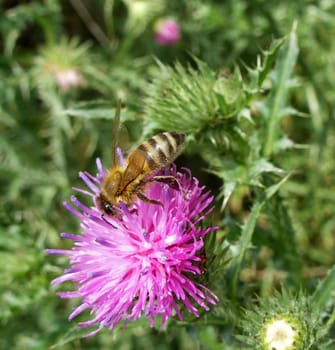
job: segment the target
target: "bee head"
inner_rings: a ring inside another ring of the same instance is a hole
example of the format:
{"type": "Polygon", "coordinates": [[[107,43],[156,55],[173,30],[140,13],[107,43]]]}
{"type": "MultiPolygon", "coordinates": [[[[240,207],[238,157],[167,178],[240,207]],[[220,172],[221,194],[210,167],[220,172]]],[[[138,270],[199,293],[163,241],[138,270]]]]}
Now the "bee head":
{"type": "Polygon", "coordinates": [[[96,197],[96,203],[100,211],[101,211],[109,216],[113,216],[117,214],[117,212],[116,210],[110,202],[100,193],[100,195],[96,197]]]}

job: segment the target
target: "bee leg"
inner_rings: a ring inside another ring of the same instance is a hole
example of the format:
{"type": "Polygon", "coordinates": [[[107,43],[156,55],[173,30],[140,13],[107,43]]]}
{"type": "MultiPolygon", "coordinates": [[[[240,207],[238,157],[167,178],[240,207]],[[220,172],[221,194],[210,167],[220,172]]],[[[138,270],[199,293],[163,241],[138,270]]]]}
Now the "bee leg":
{"type": "Polygon", "coordinates": [[[135,208],[131,208],[133,209],[129,209],[129,212],[132,214],[138,215],[138,210],[135,208]]]}
{"type": "Polygon", "coordinates": [[[174,176],[161,176],[157,175],[159,176],[154,176],[151,180],[150,178],[150,182],[153,181],[160,182],[166,184],[171,188],[177,190],[179,190],[179,185],[177,181],[174,176]]]}
{"type": "Polygon", "coordinates": [[[139,191],[135,194],[139,197],[138,198],[145,202],[154,204],[163,206],[163,205],[160,201],[152,199],[149,198],[144,195],[143,192],[139,191]]]}
{"type": "Polygon", "coordinates": [[[101,214],[101,219],[106,223],[110,225],[114,228],[116,228],[114,225],[105,218],[105,214],[101,214]]]}

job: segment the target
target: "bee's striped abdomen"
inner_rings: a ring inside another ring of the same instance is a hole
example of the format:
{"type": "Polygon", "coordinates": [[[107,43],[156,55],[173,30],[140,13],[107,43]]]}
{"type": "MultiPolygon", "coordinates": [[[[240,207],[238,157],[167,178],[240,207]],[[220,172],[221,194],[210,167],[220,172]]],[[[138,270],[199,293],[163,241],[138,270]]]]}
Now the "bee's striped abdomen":
{"type": "Polygon", "coordinates": [[[183,147],[185,139],[185,135],[180,133],[172,132],[165,132],[156,135],[146,141],[138,147],[138,150],[143,151],[146,156],[147,167],[152,171],[164,167],[173,162],[175,158],[179,155],[183,147]]]}

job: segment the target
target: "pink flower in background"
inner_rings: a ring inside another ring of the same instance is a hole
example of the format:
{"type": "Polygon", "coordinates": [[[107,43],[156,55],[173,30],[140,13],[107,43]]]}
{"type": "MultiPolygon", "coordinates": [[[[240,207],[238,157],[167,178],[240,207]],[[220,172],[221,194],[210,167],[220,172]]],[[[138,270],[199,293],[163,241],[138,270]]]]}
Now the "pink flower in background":
{"type": "Polygon", "coordinates": [[[179,42],[181,35],[179,26],[175,21],[167,19],[161,19],[156,22],[156,23],[154,27],[155,29],[155,41],[161,45],[169,46],[167,45],[173,45],[179,42]]]}
{"type": "MultiPolygon", "coordinates": [[[[211,212],[213,198],[186,169],[184,173],[178,173],[173,165],[169,170],[165,170],[164,174],[174,176],[179,184],[178,190],[161,183],[151,183],[146,190],[149,198],[159,200],[162,205],[145,202],[138,199],[129,208],[121,203],[120,208],[122,215],[114,217],[103,216],[96,206],[87,207],[76,198],[71,197],[75,208],[65,203],[66,208],[81,221],[82,234],[78,235],[63,232],[61,236],[75,242],[71,250],[48,249],[48,253],[68,256],[71,266],[63,275],[55,279],[52,284],[73,281],[76,290],[58,293],[63,298],[81,298],[81,304],[75,308],[69,317],[70,320],[87,309],[93,316],[91,320],[80,323],[81,327],[97,326],[89,335],[94,334],[105,327],[112,329],[121,321],[135,320],[142,316],[150,317],[150,326],[154,326],[155,316],[161,316],[162,326],[174,314],[183,319],[180,305],[184,305],[183,310],[199,317],[199,307],[209,311],[209,304],[216,304],[218,299],[214,293],[205,286],[196,281],[194,277],[201,274],[199,253],[204,245],[204,237],[217,227],[201,228],[202,220],[211,212]]],[[[89,196],[94,200],[99,193],[100,187],[106,172],[98,159],[98,173],[96,177],[86,172],[79,175],[91,191],[77,189],[77,191],[89,196]]]]}

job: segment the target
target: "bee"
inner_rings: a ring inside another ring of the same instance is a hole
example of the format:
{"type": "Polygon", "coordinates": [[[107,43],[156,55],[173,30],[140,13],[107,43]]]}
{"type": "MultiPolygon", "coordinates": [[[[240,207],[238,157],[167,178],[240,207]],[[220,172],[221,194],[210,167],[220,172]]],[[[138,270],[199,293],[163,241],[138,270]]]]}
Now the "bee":
{"type": "Polygon", "coordinates": [[[115,127],[119,122],[121,106],[119,101],[118,103],[115,116],[113,132],[112,166],[108,171],[102,183],[99,195],[96,198],[97,205],[100,211],[109,216],[117,215],[117,208],[122,201],[128,207],[138,198],[146,202],[157,204],[162,204],[158,201],[147,197],[145,193],[145,188],[148,183],[155,181],[165,183],[174,188],[178,188],[175,178],[172,176],[160,176],[155,174],[160,170],[172,163],[181,152],[185,141],[185,134],[174,132],[162,132],[152,137],[130,152],[125,161],[125,166],[121,165],[116,156],[116,141],[117,127],[115,127]]]}

